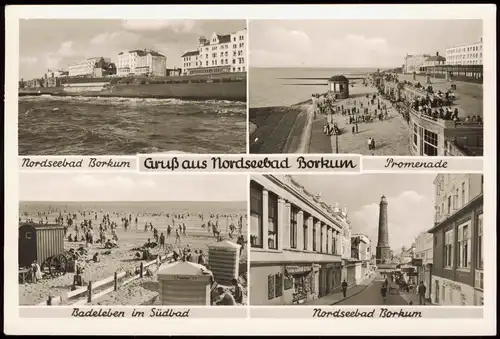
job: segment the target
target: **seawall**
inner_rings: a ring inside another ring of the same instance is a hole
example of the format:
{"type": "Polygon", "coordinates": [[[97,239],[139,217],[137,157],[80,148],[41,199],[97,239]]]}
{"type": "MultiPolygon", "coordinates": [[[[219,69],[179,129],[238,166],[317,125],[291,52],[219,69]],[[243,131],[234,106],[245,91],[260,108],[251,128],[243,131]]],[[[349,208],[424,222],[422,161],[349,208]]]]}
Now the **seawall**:
{"type": "Polygon", "coordinates": [[[112,85],[100,91],[86,91],[83,87],[78,91],[65,91],[60,87],[30,88],[23,88],[19,89],[19,96],[48,95],[58,96],[109,97],[142,98],[172,99],[195,100],[217,100],[240,101],[246,102],[247,95],[246,90],[246,81],[232,81],[230,82],[196,83],[160,84],[118,84],[112,85]]]}

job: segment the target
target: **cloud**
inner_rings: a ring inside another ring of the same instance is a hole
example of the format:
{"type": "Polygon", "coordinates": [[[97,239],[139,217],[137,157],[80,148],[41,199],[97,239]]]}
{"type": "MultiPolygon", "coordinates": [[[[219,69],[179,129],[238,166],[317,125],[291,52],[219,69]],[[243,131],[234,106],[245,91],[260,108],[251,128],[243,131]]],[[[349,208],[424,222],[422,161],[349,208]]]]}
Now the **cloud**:
{"type": "MultiPolygon", "coordinates": [[[[397,196],[387,198],[388,206],[389,243],[394,250],[399,250],[403,245],[409,247],[418,234],[429,229],[433,226],[433,211],[434,209],[432,200],[414,191],[405,191],[397,196]]],[[[378,238],[379,205],[375,203],[364,206],[350,216],[353,232],[360,232],[366,234],[372,241],[373,245],[373,249],[375,249],[378,238]]]]}
{"type": "Polygon", "coordinates": [[[38,58],[36,57],[24,57],[20,58],[20,63],[31,65],[36,64],[38,62],[38,58]]]}
{"type": "Polygon", "coordinates": [[[108,32],[97,35],[90,40],[91,45],[110,47],[111,46],[122,47],[131,48],[141,40],[141,35],[136,33],[124,31],[118,31],[116,32],[108,32]]]}
{"type": "Polygon", "coordinates": [[[65,57],[71,57],[77,54],[73,47],[74,44],[73,41],[66,41],[62,43],[61,44],[59,48],[56,53],[58,56],[65,57]]]}
{"type": "Polygon", "coordinates": [[[401,57],[401,52],[389,45],[385,39],[376,37],[369,38],[363,35],[348,34],[342,37],[332,37],[326,34],[309,35],[305,32],[300,30],[289,30],[274,27],[267,30],[265,40],[260,36],[253,36],[250,31],[250,44],[258,53],[250,52],[250,63],[255,66],[315,66],[322,67],[335,66],[360,67],[381,66],[399,64],[401,57]]]}
{"type": "Polygon", "coordinates": [[[123,28],[129,31],[160,31],[165,29],[169,29],[176,33],[188,33],[193,31],[197,26],[196,21],[192,20],[124,20],[122,24],[123,28]]]}

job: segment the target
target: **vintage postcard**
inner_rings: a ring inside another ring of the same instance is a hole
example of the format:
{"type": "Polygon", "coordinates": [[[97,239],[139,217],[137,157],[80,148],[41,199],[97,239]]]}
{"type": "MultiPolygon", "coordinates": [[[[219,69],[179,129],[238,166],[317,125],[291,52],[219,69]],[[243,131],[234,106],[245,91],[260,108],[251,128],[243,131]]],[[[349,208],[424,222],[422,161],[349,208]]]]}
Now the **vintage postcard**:
{"type": "Polygon", "coordinates": [[[27,5],[6,7],[5,127],[4,332],[13,335],[299,335],[303,336],[378,335],[490,335],[496,332],[496,58],[496,6],[479,4],[466,5],[180,5],[27,5]]]}
{"type": "Polygon", "coordinates": [[[247,36],[245,20],[140,20],[24,19],[19,21],[19,155],[133,155],[140,153],[184,152],[191,153],[246,153],[246,44],[247,36]]]}
{"type": "Polygon", "coordinates": [[[465,156],[483,156],[483,24],[481,20],[249,20],[250,52],[249,89],[250,153],[351,153],[364,155],[465,156]]]}

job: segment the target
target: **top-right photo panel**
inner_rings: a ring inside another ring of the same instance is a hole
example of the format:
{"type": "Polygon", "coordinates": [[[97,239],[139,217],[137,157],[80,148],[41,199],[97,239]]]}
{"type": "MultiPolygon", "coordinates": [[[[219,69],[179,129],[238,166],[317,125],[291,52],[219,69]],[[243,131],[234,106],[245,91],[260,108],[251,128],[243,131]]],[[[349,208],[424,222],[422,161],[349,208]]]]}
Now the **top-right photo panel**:
{"type": "Polygon", "coordinates": [[[343,153],[380,156],[483,156],[483,36],[482,20],[249,20],[249,141],[250,153],[259,154],[289,153],[343,153]]]}

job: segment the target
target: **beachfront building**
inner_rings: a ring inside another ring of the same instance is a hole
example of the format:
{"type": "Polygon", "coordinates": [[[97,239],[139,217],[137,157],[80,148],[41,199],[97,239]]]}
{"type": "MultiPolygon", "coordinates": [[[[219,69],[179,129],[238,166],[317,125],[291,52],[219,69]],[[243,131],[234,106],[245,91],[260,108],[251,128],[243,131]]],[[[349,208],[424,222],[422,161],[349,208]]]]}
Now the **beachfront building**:
{"type": "Polygon", "coordinates": [[[417,74],[424,73],[425,71],[424,64],[427,59],[431,56],[427,54],[423,54],[413,55],[407,54],[405,57],[405,61],[404,66],[403,73],[408,74],[416,73],[417,74]]]}
{"type": "Polygon", "coordinates": [[[332,76],[328,81],[328,92],[332,94],[337,99],[347,99],[349,96],[349,79],[342,75],[335,75],[337,76],[332,76]]]}
{"type": "Polygon", "coordinates": [[[446,65],[483,65],[483,41],[482,36],[479,41],[474,42],[470,43],[466,43],[460,44],[446,48],[446,65]]]}
{"type": "Polygon", "coordinates": [[[84,60],[78,61],[68,66],[68,77],[92,77],[94,74],[94,70],[98,67],[97,63],[101,60],[107,63],[111,63],[111,59],[102,57],[95,57],[89,58],[84,60]]]}
{"type": "Polygon", "coordinates": [[[311,193],[289,175],[252,175],[250,185],[250,209],[251,213],[250,228],[250,275],[251,285],[250,302],[254,305],[282,305],[301,304],[339,290],[343,279],[347,279],[348,274],[355,281],[354,266],[348,267],[351,260],[350,224],[346,209],[329,206],[317,195],[311,193]]]}
{"type": "Polygon", "coordinates": [[[435,189],[435,224],[428,232],[433,235],[433,257],[431,299],[433,304],[446,305],[462,305],[466,306],[483,305],[483,261],[484,257],[483,248],[483,174],[439,174],[434,181],[435,189]]]}
{"type": "Polygon", "coordinates": [[[351,258],[359,262],[355,264],[355,280],[356,284],[358,284],[368,277],[369,272],[370,274],[371,248],[371,242],[369,238],[363,234],[357,233],[351,235],[351,258]]]}
{"type": "Polygon", "coordinates": [[[117,76],[143,75],[156,76],[166,76],[166,69],[167,59],[164,55],[152,50],[145,49],[141,50],[133,50],[126,52],[121,52],[118,54],[117,71],[117,76]]]}
{"type": "Polygon", "coordinates": [[[482,156],[483,150],[483,124],[478,122],[455,121],[436,118],[422,114],[410,107],[409,121],[410,125],[409,135],[410,141],[410,151],[412,155],[427,156],[482,156]]]}
{"type": "Polygon", "coordinates": [[[438,53],[437,51],[435,56],[431,56],[424,61],[423,66],[425,69],[426,71],[428,67],[440,66],[445,65],[446,61],[446,58],[442,56],[439,55],[439,51],[438,53]]]}
{"type": "Polygon", "coordinates": [[[183,75],[211,74],[235,72],[246,72],[247,66],[246,54],[247,28],[239,31],[227,34],[223,34],[213,33],[210,40],[203,36],[199,38],[199,43],[196,50],[187,51],[181,56],[182,62],[183,75]]]}
{"type": "Polygon", "coordinates": [[[423,282],[426,287],[426,293],[425,298],[429,300],[431,297],[432,282],[433,248],[433,235],[429,233],[425,232],[421,232],[415,239],[415,246],[413,264],[417,269],[417,283],[423,282]]]}

